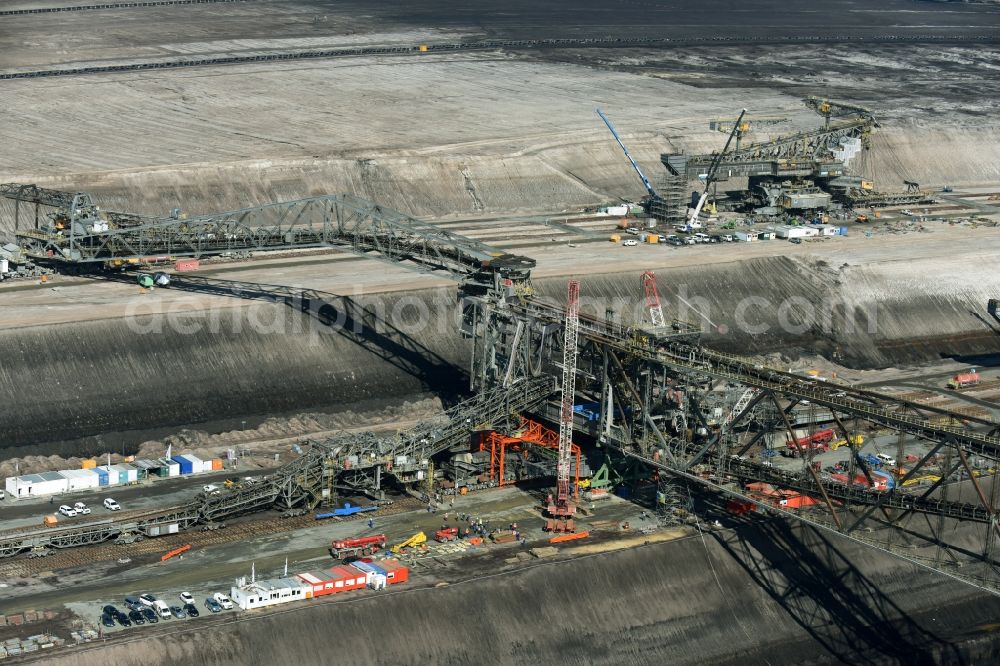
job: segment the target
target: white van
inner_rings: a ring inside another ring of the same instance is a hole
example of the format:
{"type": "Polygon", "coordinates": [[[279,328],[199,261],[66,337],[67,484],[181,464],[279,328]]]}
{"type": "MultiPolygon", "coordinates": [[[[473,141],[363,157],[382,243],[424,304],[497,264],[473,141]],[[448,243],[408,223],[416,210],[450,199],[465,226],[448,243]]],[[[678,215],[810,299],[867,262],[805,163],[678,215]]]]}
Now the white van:
{"type": "Polygon", "coordinates": [[[153,608],[162,619],[168,619],[172,617],[169,607],[164,601],[160,600],[153,601],[153,608]]]}
{"type": "Polygon", "coordinates": [[[878,453],[876,456],[883,465],[892,467],[897,464],[895,458],[887,454],[882,453],[878,453]]]}

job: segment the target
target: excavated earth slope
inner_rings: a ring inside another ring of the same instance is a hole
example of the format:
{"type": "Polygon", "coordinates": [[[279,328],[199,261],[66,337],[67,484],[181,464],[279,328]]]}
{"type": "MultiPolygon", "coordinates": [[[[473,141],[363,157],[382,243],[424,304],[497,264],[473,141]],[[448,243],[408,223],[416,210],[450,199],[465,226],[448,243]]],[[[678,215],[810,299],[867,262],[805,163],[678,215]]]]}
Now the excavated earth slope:
{"type": "Polygon", "coordinates": [[[889,664],[988,663],[1000,656],[989,634],[1000,612],[1000,601],[876,551],[776,521],[763,521],[752,528],[658,544],[568,561],[547,563],[511,573],[496,573],[445,587],[422,588],[419,574],[405,587],[341,603],[314,604],[273,615],[253,611],[244,622],[221,621],[214,626],[150,636],[132,642],[90,647],[49,661],[54,664],[170,665],[175,664],[326,664],[347,661],[370,664],[569,663],[610,664],[885,663],[889,664]]]}

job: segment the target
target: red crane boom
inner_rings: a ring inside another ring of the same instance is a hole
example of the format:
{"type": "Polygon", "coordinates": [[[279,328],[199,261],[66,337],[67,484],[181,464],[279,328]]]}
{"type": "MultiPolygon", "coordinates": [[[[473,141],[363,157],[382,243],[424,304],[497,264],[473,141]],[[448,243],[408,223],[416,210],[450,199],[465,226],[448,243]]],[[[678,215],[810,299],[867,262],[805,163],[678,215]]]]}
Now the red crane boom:
{"type": "Polygon", "coordinates": [[[642,278],[646,297],[646,304],[653,327],[657,328],[665,326],[665,321],[656,282],[655,274],[651,271],[647,271],[642,274],[642,278]]]}

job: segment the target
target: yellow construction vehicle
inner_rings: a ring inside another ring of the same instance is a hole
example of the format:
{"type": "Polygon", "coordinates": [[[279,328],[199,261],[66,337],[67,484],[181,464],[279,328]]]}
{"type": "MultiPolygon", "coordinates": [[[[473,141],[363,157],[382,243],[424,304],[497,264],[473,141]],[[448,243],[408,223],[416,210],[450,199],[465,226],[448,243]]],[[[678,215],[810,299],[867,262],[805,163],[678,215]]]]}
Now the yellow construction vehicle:
{"type": "Polygon", "coordinates": [[[902,483],[902,487],[909,487],[926,483],[931,484],[940,480],[940,476],[936,475],[922,475],[924,476],[915,477],[907,480],[902,483]]]}
{"type": "Polygon", "coordinates": [[[424,543],[427,541],[427,537],[425,533],[421,531],[413,535],[406,540],[391,547],[391,551],[396,554],[398,554],[406,548],[414,547],[424,543]]]}
{"type": "Polygon", "coordinates": [[[850,436],[850,442],[846,439],[842,438],[835,441],[831,444],[831,450],[836,450],[843,446],[850,444],[857,446],[863,445],[864,441],[863,435],[859,434],[855,434],[850,436]]]}

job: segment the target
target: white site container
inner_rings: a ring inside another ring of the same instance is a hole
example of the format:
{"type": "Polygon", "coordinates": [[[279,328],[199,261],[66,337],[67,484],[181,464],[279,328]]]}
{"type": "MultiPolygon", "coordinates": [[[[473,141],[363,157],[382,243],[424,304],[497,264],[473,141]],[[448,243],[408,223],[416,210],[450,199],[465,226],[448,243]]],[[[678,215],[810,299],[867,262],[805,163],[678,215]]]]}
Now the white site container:
{"type": "Polygon", "coordinates": [[[205,471],[211,471],[211,460],[207,461],[208,465],[207,470],[205,466],[206,461],[204,461],[192,454],[184,454],[177,457],[183,458],[191,462],[192,474],[200,473],[205,471]]]}
{"type": "Polygon", "coordinates": [[[39,474],[31,474],[7,478],[5,485],[7,493],[14,498],[21,498],[51,495],[68,491],[68,480],[58,472],[44,472],[39,474]]]}
{"type": "Polygon", "coordinates": [[[62,471],[61,474],[68,482],[68,490],[71,491],[98,488],[100,485],[100,478],[98,474],[91,469],[75,469],[62,471]]]}

